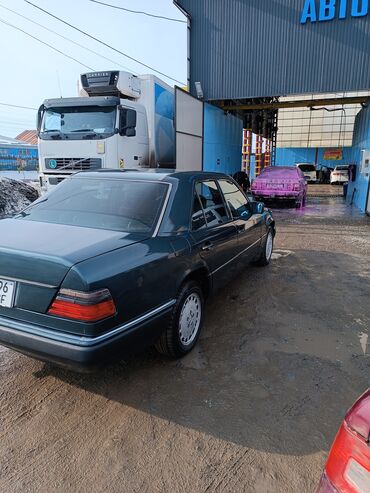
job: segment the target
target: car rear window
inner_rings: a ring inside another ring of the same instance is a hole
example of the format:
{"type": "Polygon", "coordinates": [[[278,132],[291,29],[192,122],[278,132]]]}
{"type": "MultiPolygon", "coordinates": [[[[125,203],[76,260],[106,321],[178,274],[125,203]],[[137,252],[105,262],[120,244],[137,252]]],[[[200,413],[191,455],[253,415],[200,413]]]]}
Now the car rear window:
{"type": "Polygon", "coordinates": [[[15,217],[19,219],[45,222],[126,232],[147,233],[154,229],[159,217],[169,185],[165,183],[159,183],[118,179],[73,178],[63,181],[56,189],[39,201],[35,203],[15,217]]]}
{"type": "Polygon", "coordinates": [[[334,169],[337,171],[348,171],[348,166],[338,166],[334,169]]]}
{"type": "Polygon", "coordinates": [[[283,167],[276,166],[272,167],[264,168],[261,172],[259,176],[261,176],[267,178],[280,178],[284,177],[289,176],[289,178],[297,177],[297,176],[300,172],[298,168],[294,167],[283,167]]]}
{"type": "Polygon", "coordinates": [[[315,172],[316,170],[314,165],[312,164],[299,164],[298,167],[304,172],[315,172]]]}

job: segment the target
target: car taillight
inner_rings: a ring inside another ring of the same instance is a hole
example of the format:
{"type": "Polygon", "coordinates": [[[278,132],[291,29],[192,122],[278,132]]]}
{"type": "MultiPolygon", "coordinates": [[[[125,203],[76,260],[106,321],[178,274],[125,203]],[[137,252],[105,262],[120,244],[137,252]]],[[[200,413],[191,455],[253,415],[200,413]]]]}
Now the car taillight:
{"type": "Polygon", "coordinates": [[[67,289],[61,289],[54,300],[47,313],[59,317],[72,319],[84,322],[95,322],[116,314],[116,308],[111,295],[108,289],[103,289],[96,291],[88,292],[84,292],[67,289]]]}
{"type": "Polygon", "coordinates": [[[369,441],[370,431],[370,390],[368,390],[351,408],[346,415],[345,420],[350,428],[363,438],[367,442],[369,441]]]}
{"type": "MultiPolygon", "coordinates": [[[[370,390],[368,390],[354,405],[348,412],[335,439],[325,466],[325,472],[327,479],[339,492],[354,493],[370,493],[370,448],[369,444],[370,422],[370,390]]],[[[319,487],[318,493],[328,491],[319,487]]]]}
{"type": "Polygon", "coordinates": [[[295,183],[293,186],[293,190],[295,191],[299,191],[300,189],[300,184],[295,183]]]}

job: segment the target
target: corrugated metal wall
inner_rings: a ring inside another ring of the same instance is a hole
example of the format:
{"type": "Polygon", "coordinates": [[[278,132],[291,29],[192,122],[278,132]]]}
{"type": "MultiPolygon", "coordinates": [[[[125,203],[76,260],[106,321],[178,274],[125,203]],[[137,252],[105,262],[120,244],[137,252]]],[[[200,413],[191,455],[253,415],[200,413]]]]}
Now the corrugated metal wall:
{"type": "Polygon", "coordinates": [[[224,111],[210,104],[205,103],[204,108],[203,153],[203,168],[205,171],[222,172],[232,175],[241,169],[242,133],[243,128],[241,120],[229,114],[225,115],[224,111]]]}
{"type": "Polygon", "coordinates": [[[341,20],[337,18],[331,21],[300,24],[304,0],[176,0],[191,16],[191,92],[194,93],[194,82],[200,80],[206,100],[277,96],[294,94],[365,90],[370,88],[370,16],[350,18],[351,1],[347,2],[348,17],[341,20]]]}
{"type": "Polygon", "coordinates": [[[281,166],[292,166],[298,163],[315,163],[316,159],[318,167],[325,166],[332,168],[338,165],[345,164],[353,164],[356,162],[352,146],[342,148],[342,160],[324,160],[324,154],[327,148],[277,148],[276,153],[276,165],[281,166]]]}
{"type": "Polygon", "coordinates": [[[369,186],[369,182],[370,178],[368,174],[364,174],[360,173],[360,163],[362,159],[362,151],[366,150],[370,150],[370,106],[368,106],[359,112],[356,118],[353,140],[353,148],[354,162],[357,163],[357,168],[356,181],[349,183],[347,198],[349,202],[353,198],[354,203],[363,213],[365,210],[369,186]]]}

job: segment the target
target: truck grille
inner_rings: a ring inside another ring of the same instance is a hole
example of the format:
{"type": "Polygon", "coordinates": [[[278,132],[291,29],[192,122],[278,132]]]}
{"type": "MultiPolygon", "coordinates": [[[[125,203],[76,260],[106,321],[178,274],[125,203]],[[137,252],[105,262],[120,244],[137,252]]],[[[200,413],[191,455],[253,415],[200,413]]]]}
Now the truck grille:
{"type": "Polygon", "coordinates": [[[98,169],[102,167],[102,160],[99,158],[49,158],[45,159],[45,168],[52,171],[72,171],[91,170],[98,169]]]}

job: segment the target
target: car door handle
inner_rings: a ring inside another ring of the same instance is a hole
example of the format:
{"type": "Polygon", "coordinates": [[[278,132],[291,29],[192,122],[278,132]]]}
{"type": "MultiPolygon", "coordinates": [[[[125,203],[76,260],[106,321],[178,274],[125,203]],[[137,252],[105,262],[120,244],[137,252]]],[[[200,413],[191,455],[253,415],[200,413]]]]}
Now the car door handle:
{"type": "Polygon", "coordinates": [[[201,250],[204,251],[210,251],[213,247],[213,243],[210,241],[205,242],[201,247],[201,250]]]}

